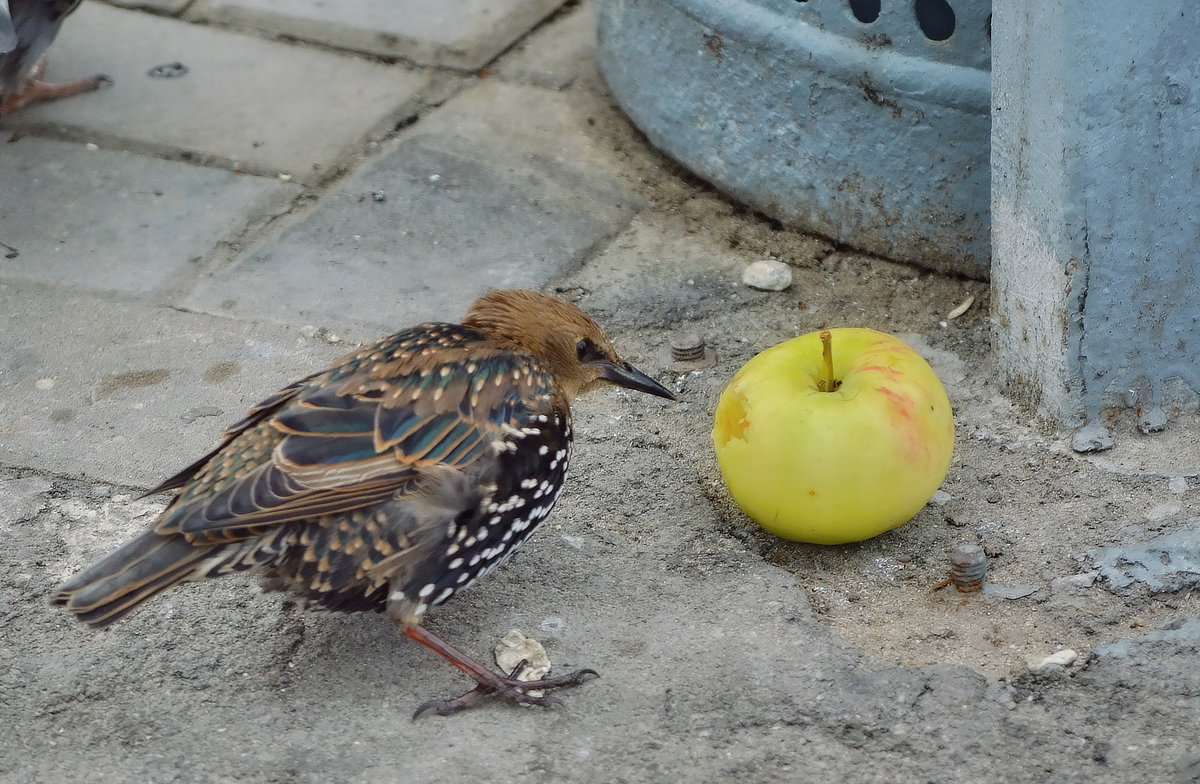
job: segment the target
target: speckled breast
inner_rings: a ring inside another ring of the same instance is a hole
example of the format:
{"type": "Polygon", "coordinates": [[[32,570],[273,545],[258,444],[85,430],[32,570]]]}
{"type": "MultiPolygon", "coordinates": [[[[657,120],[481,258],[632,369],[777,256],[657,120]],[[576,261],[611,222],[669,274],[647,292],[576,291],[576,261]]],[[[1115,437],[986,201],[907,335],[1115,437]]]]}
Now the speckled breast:
{"type": "Polygon", "coordinates": [[[572,432],[569,412],[547,405],[543,410],[530,412],[520,425],[506,429],[503,438],[496,442],[497,462],[493,491],[485,493],[478,512],[470,518],[456,521],[454,532],[448,541],[443,558],[402,587],[403,594],[429,607],[440,604],[500,564],[522,544],[551,512],[562,489],[567,469],[572,432]]]}

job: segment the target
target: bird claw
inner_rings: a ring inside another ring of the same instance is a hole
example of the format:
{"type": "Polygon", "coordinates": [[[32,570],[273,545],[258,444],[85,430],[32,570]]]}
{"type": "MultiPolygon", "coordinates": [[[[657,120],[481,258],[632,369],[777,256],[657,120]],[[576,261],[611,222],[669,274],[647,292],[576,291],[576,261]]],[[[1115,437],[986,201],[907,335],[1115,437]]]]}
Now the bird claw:
{"type": "Polygon", "coordinates": [[[112,79],[104,75],[95,76],[62,83],[48,83],[35,78],[28,79],[18,93],[0,102],[0,117],[31,104],[52,101],[79,94],[93,91],[112,85],[112,79]]]}
{"type": "Polygon", "coordinates": [[[419,705],[411,718],[415,720],[427,711],[432,710],[439,715],[446,716],[474,706],[482,702],[485,696],[494,690],[489,687],[481,685],[470,691],[451,699],[443,698],[429,700],[419,705]]]}
{"type": "Polygon", "coordinates": [[[598,677],[599,673],[593,669],[585,668],[560,676],[530,681],[521,681],[517,677],[529,664],[522,659],[508,676],[495,675],[495,680],[481,683],[471,690],[454,698],[433,699],[422,703],[412,715],[414,720],[430,709],[439,715],[447,716],[480,704],[488,695],[497,694],[516,703],[547,708],[554,708],[563,705],[563,701],[555,696],[533,695],[528,692],[583,684],[591,677],[598,677]]]}

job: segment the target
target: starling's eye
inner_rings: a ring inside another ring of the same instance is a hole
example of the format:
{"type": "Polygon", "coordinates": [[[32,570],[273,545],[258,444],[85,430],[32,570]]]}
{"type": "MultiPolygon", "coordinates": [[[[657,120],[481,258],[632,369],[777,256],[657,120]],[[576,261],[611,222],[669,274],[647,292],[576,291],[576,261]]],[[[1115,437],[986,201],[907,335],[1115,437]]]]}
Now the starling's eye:
{"type": "Polygon", "coordinates": [[[596,347],[590,339],[584,338],[579,341],[576,346],[577,356],[578,360],[582,362],[590,361],[599,358],[599,353],[596,347]]]}

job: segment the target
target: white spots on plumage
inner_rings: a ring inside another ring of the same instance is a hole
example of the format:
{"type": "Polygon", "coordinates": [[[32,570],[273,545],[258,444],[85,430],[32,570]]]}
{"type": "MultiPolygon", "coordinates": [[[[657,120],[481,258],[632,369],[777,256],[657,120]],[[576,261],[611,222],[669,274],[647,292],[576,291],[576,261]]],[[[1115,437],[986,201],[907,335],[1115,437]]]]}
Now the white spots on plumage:
{"type": "Polygon", "coordinates": [[[535,478],[528,478],[521,481],[520,486],[524,489],[530,489],[538,485],[538,480],[535,478]]]}
{"type": "Polygon", "coordinates": [[[503,454],[507,452],[516,452],[518,447],[515,442],[504,439],[496,439],[491,442],[493,450],[498,454],[503,454]]]}
{"type": "Polygon", "coordinates": [[[540,428],[532,427],[525,427],[521,428],[521,432],[525,435],[540,435],[542,431],[540,428]]]}
{"type": "Polygon", "coordinates": [[[418,598],[424,599],[431,595],[436,588],[436,585],[433,583],[428,583],[422,587],[418,593],[418,598]]]}
{"type": "Polygon", "coordinates": [[[492,502],[485,507],[485,511],[489,513],[499,514],[503,514],[526,505],[526,500],[515,493],[506,501],[502,503],[492,502]]]}
{"type": "Polygon", "coordinates": [[[447,365],[443,365],[439,370],[439,374],[442,378],[449,376],[451,372],[451,368],[447,365]]]}
{"type": "MultiPolygon", "coordinates": [[[[550,420],[546,415],[540,414],[535,417],[535,420],[541,423],[546,423],[550,420]]],[[[556,418],[556,424],[557,422],[557,416],[556,418]]]]}
{"type": "Polygon", "coordinates": [[[488,520],[488,525],[491,526],[501,523],[503,518],[499,515],[495,515],[488,520]]]}
{"type": "Polygon", "coordinates": [[[473,547],[476,544],[477,540],[475,536],[471,536],[463,541],[463,546],[467,548],[473,547]]]}
{"type": "Polygon", "coordinates": [[[447,548],[445,553],[448,555],[453,555],[460,551],[460,545],[451,543],[447,548]]]}
{"type": "Polygon", "coordinates": [[[432,602],[435,605],[443,602],[453,594],[455,589],[451,587],[445,587],[432,602]]]}
{"type": "Polygon", "coordinates": [[[556,451],[554,458],[550,461],[549,466],[550,470],[556,470],[561,462],[565,467],[566,459],[568,454],[566,449],[560,449],[556,451]]]}
{"type": "Polygon", "coordinates": [[[467,572],[461,572],[456,579],[456,582],[461,585],[467,582],[470,578],[470,574],[467,572]]]}
{"type": "Polygon", "coordinates": [[[456,557],[446,564],[448,569],[456,570],[462,566],[464,562],[464,559],[460,557],[456,557]]]}
{"type": "Polygon", "coordinates": [[[482,553],[477,553],[472,556],[468,562],[468,566],[476,566],[480,561],[482,557],[482,553]]]}
{"type": "Polygon", "coordinates": [[[549,453],[549,447],[544,444],[539,447],[538,452],[539,455],[544,456],[549,453]]]}
{"type": "Polygon", "coordinates": [[[468,374],[473,374],[477,371],[478,367],[477,363],[473,362],[467,362],[465,369],[468,374]]]}

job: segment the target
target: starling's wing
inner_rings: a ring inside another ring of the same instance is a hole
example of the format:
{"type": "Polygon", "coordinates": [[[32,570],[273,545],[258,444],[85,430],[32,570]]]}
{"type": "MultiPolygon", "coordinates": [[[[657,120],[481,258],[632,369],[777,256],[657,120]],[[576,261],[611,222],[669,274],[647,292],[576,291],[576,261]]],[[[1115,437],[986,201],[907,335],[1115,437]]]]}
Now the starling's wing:
{"type": "Polygon", "coordinates": [[[275,413],[322,373],[318,372],[290,384],[250,409],[242,419],[225,430],[222,441],[215,449],[145,493],[144,497],[185,486],[192,479],[217,455],[225,449],[238,436],[247,430],[261,423],[266,418],[275,413]]]}
{"type": "Polygon", "coordinates": [[[155,528],[161,533],[180,532],[197,544],[237,539],[262,533],[269,526],[368,507],[406,494],[428,467],[441,465],[460,470],[490,452],[526,420],[531,405],[548,404],[554,387],[551,376],[529,355],[486,348],[479,334],[453,325],[425,325],[371,345],[343,359],[334,369],[315,377],[272,406],[265,404],[257,419],[240,430],[194,474],[155,528]]]}

